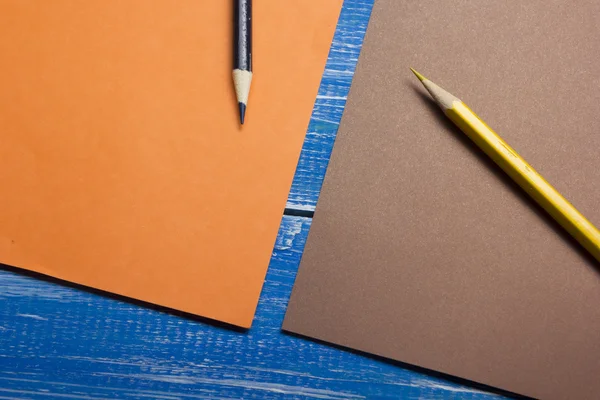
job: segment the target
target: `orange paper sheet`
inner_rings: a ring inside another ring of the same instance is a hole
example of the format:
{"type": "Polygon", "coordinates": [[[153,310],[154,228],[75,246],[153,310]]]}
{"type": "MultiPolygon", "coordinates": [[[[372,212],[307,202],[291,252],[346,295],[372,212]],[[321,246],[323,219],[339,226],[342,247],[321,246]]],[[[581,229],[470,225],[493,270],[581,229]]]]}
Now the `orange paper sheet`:
{"type": "Polygon", "coordinates": [[[338,17],[342,0],[261,0],[254,3],[254,76],[245,125],[240,129],[231,75],[232,39],[232,2],[209,0],[85,0],[22,1],[0,0],[0,262],[114,293],[244,327],[251,324],[338,17]]]}

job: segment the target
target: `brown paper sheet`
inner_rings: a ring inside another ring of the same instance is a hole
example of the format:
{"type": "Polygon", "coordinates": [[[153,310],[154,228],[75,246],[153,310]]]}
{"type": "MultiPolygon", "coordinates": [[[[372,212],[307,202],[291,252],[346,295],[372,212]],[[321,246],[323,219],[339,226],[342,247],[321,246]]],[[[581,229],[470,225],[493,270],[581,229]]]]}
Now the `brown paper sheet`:
{"type": "Polygon", "coordinates": [[[338,17],[342,0],[262,0],[254,4],[254,77],[245,126],[241,129],[232,81],[232,1],[203,0],[128,0],[69,0],[35,1],[0,0],[0,262],[62,279],[244,327],[251,323],[338,17]]]}
{"type": "Polygon", "coordinates": [[[537,206],[444,117],[409,70],[410,65],[463,100],[593,222],[600,227],[600,13],[600,2],[595,0],[419,1],[377,0],[285,320],[283,329],[529,396],[545,399],[597,399],[600,392],[600,267],[537,206]]]}

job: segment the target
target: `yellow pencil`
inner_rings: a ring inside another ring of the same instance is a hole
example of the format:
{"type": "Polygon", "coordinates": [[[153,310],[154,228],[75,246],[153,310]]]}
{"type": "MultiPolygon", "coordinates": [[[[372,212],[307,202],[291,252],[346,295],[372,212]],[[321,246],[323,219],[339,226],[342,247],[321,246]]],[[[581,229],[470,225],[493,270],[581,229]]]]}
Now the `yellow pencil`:
{"type": "Polygon", "coordinates": [[[448,118],[456,125],[542,207],[585,248],[594,256],[596,260],[600,261],[600,231],[588,220],[568,201],[538,173],[512,148],[459,99],[426,78],[415,70],[410,68],[442,109],[448,118]]]}

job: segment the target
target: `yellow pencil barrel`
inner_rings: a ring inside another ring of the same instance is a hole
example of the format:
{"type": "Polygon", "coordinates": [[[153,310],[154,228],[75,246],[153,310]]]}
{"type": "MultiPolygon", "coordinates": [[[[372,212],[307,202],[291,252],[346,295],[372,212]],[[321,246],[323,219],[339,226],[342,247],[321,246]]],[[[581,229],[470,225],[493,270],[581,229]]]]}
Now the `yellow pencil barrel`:
{"type": "Polygon", "coordinates": [[[585,248],[600,262],[600,231],[588,220],[513,149],[461,101],[454,101],[451,108],[445,110],[446,115],[499,166],[585,248]]]}

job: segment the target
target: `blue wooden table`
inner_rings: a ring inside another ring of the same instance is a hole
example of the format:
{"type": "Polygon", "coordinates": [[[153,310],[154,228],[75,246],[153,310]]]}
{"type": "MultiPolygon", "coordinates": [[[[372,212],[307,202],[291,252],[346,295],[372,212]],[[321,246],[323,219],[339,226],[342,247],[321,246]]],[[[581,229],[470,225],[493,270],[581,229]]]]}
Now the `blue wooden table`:
{"type": "Polygon", "coordinates": [[[0,270],[0,399],[189,399],[445,399],[490,399],[498,396],[364,355],[354,353],[283,333],[280,329],[333,143],[374,0],[346,0],[344,6],[317,100],[304,147],[272,257],[253,327],[248,332],[241,332],[176,316],[73,288],[39,280],[9,271],[0,270]]]}

